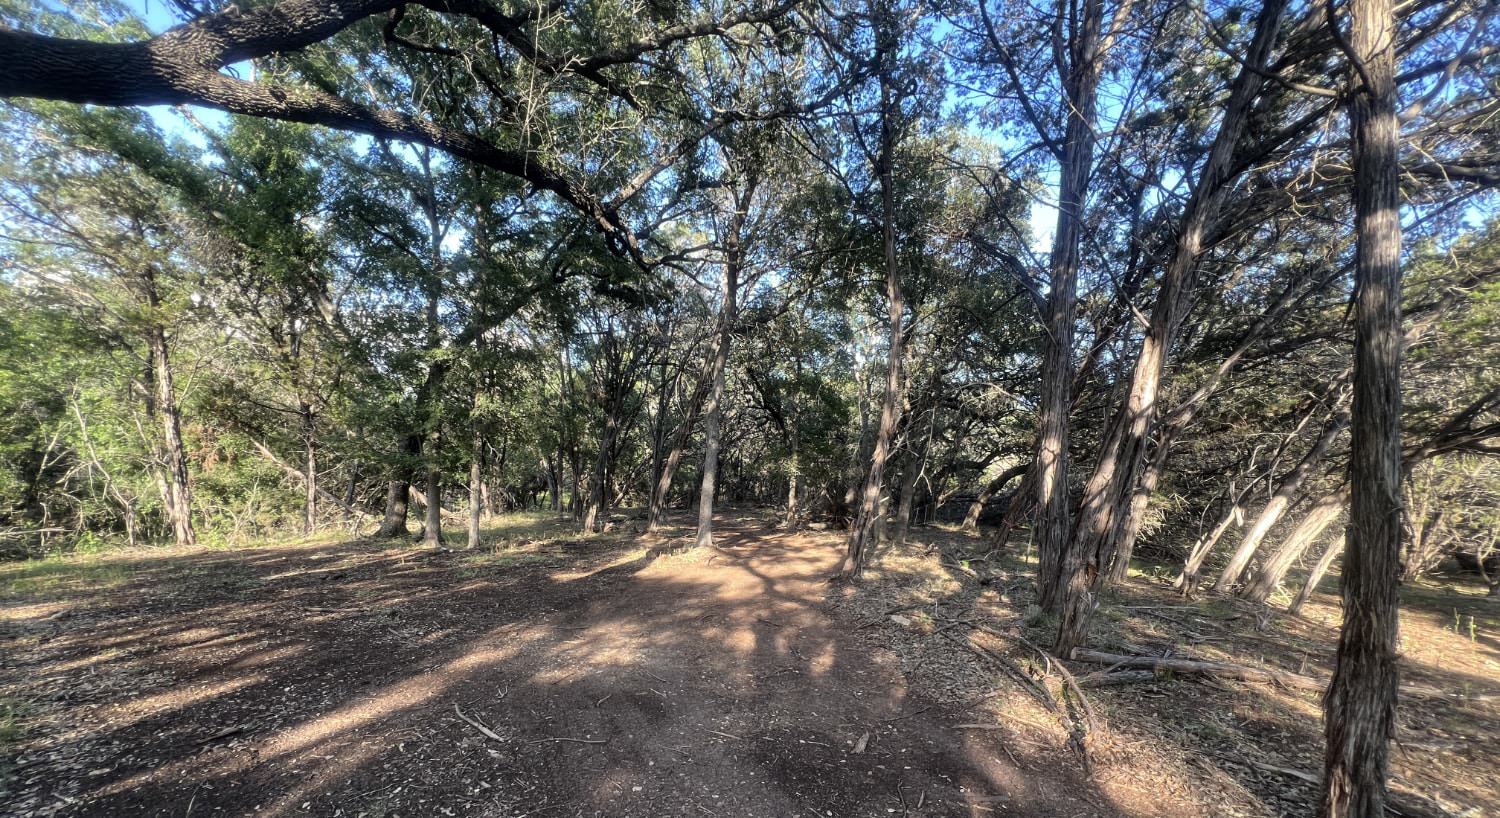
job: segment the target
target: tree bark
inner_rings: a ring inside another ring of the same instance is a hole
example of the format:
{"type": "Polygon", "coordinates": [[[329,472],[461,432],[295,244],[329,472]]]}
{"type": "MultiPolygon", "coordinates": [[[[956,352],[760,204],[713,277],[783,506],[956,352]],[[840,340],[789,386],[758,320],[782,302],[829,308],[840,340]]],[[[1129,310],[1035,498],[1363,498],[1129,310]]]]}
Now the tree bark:
{"type": "Polygon", "coordinates": [[[1308,512],[1251,580],[1240,589],[1239,596],[1255,603],[1264,603],[1280,584],[1290,569],[1317,540],[1342,511],[1348,499],[1347,491],[1339,490],[1324,495],[1314,502],[1308,512]]]}
{"type": "MultiPolygon", "coordinates": [[[[410,484],[408,476],[411,466],[409,462],[405,462],[400,466],[401,478],[389,480],[388,485],[384,516],[376,536],[383,538],[391,538],[408,534],[407,522],[410,490],[410,484]]],[[[416,435],[408,435],[403,438],[403,452],[407,460],[415,460],[421,453],[421,438],[416,435]]]]}
{"type": "Polygon", "coordinates": [[[1303,606],[1307,603],[1336,558],[1345,551],[1345,540],[1341,538],[1335,538],[1327,547],[1311,571],[1298,595],[1288,609],[1290,614],[1299,615],[1303,606]]]}
{"type": "Polygon", "coordinates": [[[703,367],[694,385],[694,389],[685,406],[684,416],[677,428],[665,455],[648,501],[646,532],[652,532],[658,530],[671,488],[698,417],[709,396],[715,381],[714,372],[717,365],[720,334],[716,332],[703,363],[703,367]]]}
{"type": "Polygon", "coordinates": [[[156,405],[162,425],[164,451],[166,458],[166,484],[170,502],[166,509],[176,545],[195,545],[196,536],[191,517],[192,498],[187,469],[187,458],[181,432],[180,408],[177,402],[166,332],[157,314],[161,307],[160,298],[156,286],[154,271],[148,269],[144,278],[146,300],[152,314],[147,331],[148,349],[153,368],[153,380],[156,391],[156,405]]]}
{"type": "Polygon", "coordinates": [[[1064,554],[1058,584],[1062,594],[1053,609],[1061,613],[1055,652],[1064,655],[1083,641],[1102,583],[1102,571],[1113,557],[1121,525],[1133,499],[1145,455],[1146,443],[1157,412],[1158,394],[1168,354],[1194,298],[1199,256],[1236,172],[1232,159],[1252,105],[1261,88],[1287,0],[1264,0],[1245,60],[1232,86],[1215,139],[1183,213],[1174,252],[1161,281],[1153,311],[1134,366],[1126,399],[1114,418],[1095,470],[1084,490],[1077,526],[1064,554]]]}
{"type": "Polygon", "coordinates": [[[1003,471],[985,485],[970,504],[961,527],[965,530],[976,530],[984,508],[993,497],[1011,481],[1026,474],[1031,465],[1032,464],[1017,465],[1003,471]]]}
{"type": "Polygon", "coordinates": [[[1322,460],[1334,441],[1349,423],[1349,413],[1339,410],[1328,422],[1319,438],[1292,470],[1282,478],[1277,488],[1221,572],[1215,584],[1216,592],[1227,593],[1235,589],[1266,536],[1289,508],[1313,470],[1322,460]]]}
{"type": "Polygon", "coordinates": [[[732,337],[737,316],[737,299],[741,269],[744,262],[743,233],[756,183],[753,174],[733,199],[735,211],[730,220],[724,238],[723,289],[717,343],[714,352],[712,391],[706,407],[703,465],[699,495],[698,520],[695,547],[703,549],[712,545],[712,523],[717,484],[724,411],[726,373],[732,337]]]}
{"type": "Polygon", "coordinates": [[[1035,487],[1036,491],[1039,603],[1044,610],[1055,611],[1061,598],[1059,583],[1071,532],[1069,493],[1069,417],[1072,404],[1073,346],[1083,209],[1087,194],[1095,141],[1097,90],[1102,68],[1101,38],[1104,13],[1103,0],[1085,0],[1070,52],[1072,57],[1064,82],[1067,126],[1061,162],[1057,224],[1049,262],[1050,278],[1038,424],[1035,487]]]}
{"type": "Polygon", "coordinates": [[[1353,148],[1356,253],[1355,354],[1350,467],[1351,504],[1342,585],[1343,618],[1332,681],[1325,698],[1325,765],[1320,814],[1326,818],[1382,818],[1385,806],[1389,740],[1395,728],[1398,679],[1397,640],[1402,521],[1402,478],[1400,369],[1403,341],[1401,314],[1401,237],[1398,152],[1400,135],[1396,106],[1396,27],[1392,0],[1350,0],[1349,56],[1354,69],[1348,109],[1353,148]]]}
{"type": "Polygon", "coordinates": [[[446,232],[438,210],[437,185],[431,166],[431,153],[423,150],[417,153],[421,163],[423,184],[414,187],[413,194],[424,209],[429,230],[428,241],[429,266],[426,287],[426,350],[429,356],[427,377],[422,390],[426,403],[425,409],[426,439],[424,448],[426,505],[422,539],[425,546],[440,547],[442,543],[441,524],[441,462],[443,385],[446,374],[446,363],[436,354],[442,347],[439,319],[439,303],[444,281],[442,243],[446,232]]]}
{"type": "Polygon", "coordinates": [[[478,548],[480,544],[480,526],[483,508],[483,476],[484,440],[476,423],[472,435],[469,481],[469,499],[467,535],[467,544],[470,549],[478,548]]]}
{"type": "MultiPolygon", "coordinates": [[[[842,580],[854,580],[862,574],[869,554],[877,544],[876,533],[881,518],[881,499],[885,469],[899,417],[902,376],[904,299],[900,283],[895,228],[894,154],[895,146],[895,125],[892,121],[893,99],[891,62],[897,52],[891,31],[877,32],[877,71],[880,88],[880,137],[876,164],[881,196],[882,244],[889,329],[885,388],[869,466],[860,495],[860,504],[851,529],[839,575],[842,580]]],[[[882,21],[879,26],[890,27],[891,21],[882,21]]]]}
{"type": "Polygon", "coordinates": [[[316,431],[315,419],[312,406],[305,399],[299,402],[299,415],[301,419],[304,450],[304,533],[310,535],[315,532],[317,525],[317,499],[320,491],[317,480],[316,431]]]}

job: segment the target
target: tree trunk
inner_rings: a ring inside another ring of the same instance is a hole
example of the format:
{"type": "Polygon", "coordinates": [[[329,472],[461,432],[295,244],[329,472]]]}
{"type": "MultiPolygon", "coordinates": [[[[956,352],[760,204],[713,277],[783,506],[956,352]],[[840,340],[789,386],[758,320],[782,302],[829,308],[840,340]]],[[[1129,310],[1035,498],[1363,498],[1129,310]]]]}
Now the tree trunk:
{"type": "MultiPolygon", "coordinates": [[[[1308,290],[1294,280],[1239,339],[1234,348],[1196,389],[1166,414],[1151,458],[1147,462],[1134,490],[1126,516],[1120,525],[1118,538],[1105,580],[1106,585],[1124,581],[1128,575],[1129,563],[1148,509],[1177,438],[1192,422],[1198,412],[1249,351],[1308,290]]],[[[1203,559],[1228,527],[1218,528],[1200,555],[1197,544],[1188,562],[1196,561],[1190,583],[1186,574],[1180,574],[1175,584],[1186,595],[1195,591],[1203,559]]]]}
{"type": "Polygon", "coordinates": [[[585,507],[580,530],[592,533],[601,532],[607,511],[606,482],[608,473],[610,450],[613,445],[617,421],[614,414],[613,400],[605,408],[604,424],[601,434],[592,474],[589,483],[589,496],[585,507]]]}
{"type": "Polygon", "coordinates": [[[698,499],[698,517],[695,547],[707,547],[712,545],[712,521],[717,482],[722,429],[723,406],[725,387],[725,371],[728,348],[727,338],[716,355],[718,360],[705,421],[704,456],[698,499]]]}
{"type": "Polygon", "coordinates": [[[304,470],[304,533],[310,535],[317,529],[317,499],[319,491],[317,479],[316,438],[315,420],[312,407],[306,400],[299,401],[299,414],[301,418],[305,465],[304,470]]]}
{"type": "MultiPolygon", "coordinates": [[[[384,517],[376,536],[383,538],[390,538],[407,535],[408,531],[407,524],[410,482],[407,476],[412,465],[408,462],[403,462],[399,469],[402,475],[400,479],[393,479],[388,482],[388,486],[384,517]]],[[[407,435],[403,441],[403,450],[408,461],[420,456],[421,438],[415,435],[407,435]]]]}
{"type": "MultiPolygon", "coordinates": [[[[195,545],[196,537],[191,518],[192,499],[187,470],[187,458],[181,432],[180,410],[176,398],[170,356],[164,328],[154,321],[147,330],[149,352],[154,368],[153,379],[156,390],[156,405],[162,425],[167,491],[171,501],[166,509],[177,545],[195,545]]],[[[160,306],[153,275],[148,273],[145,280],[148,305],[154,313],[160,306]]]]}
{"type": "Polygon", "coordinates": [[[1398,155],[1400,132],[1396,109],[1394,0],[1350,0],[1350,58],[1356,69],[1348,106],[1353,148],[1356,249],[1355,359],[1350,466],[1351,503],[1342,586],[1343,619],[1331,685],[1325,698],[1325,766],[1320,814],[1326,818],[1382,818],[1385,806],[1389,740],[1395,728],[1398,681],[1397,640],[1402,521],[1402,478],[1400,368],[1403,336],[1401,317],[1401,236],[1398,155]]]}
{"type": "Polygon", "coordinates": [[[1033,488],[1036,477],[1036,468],[1034,460],[1024,473],[1016,490],[1012,493],[1005,513],[995,533],[993,540],[995,548],[1003,547],[1009,540],[1011,533],[1028,519],[1036,509],[1037,492],[1033,488]]]}
{"type": "Polygon", "coordinates": [[[1037,438],[1035,486],[1036,491],[1039,603],[1044,610],[1055,611],[1061,598],[1059,580],[1071,532],[1069,493],[1069,416],[1072,404],[1073,346],[1080,240],[1094,147],[1097,92],[1102,66],[1101,42],[1104,11],[1103,0],[1086,0],[1070,52],[1073,60],[1063,81],[1066,94],[1066,135],[1062,150],[1057,223],[1049,263],[1050,278],[1037,438]]]}
{"type": "Polygon", "coordinates": [[[1229,593],[1239,581],[1267,534],[1289,508],[1313,469],[1319,464],[1336,438],[1349,423],[1349,414],[1341,410],[1326,424],[1321,436],[1292,470],[1282,478],[1277,488],[1221,572],[1215,584],[1216,592],[1229,593]]]}
{"type": "MultiPolygon", "coordinates": [[[[1229,488],[1230,502],[1217,525],[1206,535],[1201,536],[1190,551],[1182,570],[1174,581],[1174,585],[1184,597],[1192,595],[1197,589],[1203,564],[1209,554],[1231,526],[1244,526],[1244,503],[1254,491],[1259,481],[1259,477],[1247,481],[1245,487],[1236,492],[1231,481],[1229,488]]],[[[1292,440],[1312,418],[1312,414],[1305,414],[1293,430],[1292,434],[1285,436],[1270,460],[1266,470],[1267,477],[1271,474],[1292,440]]],[[[1246,472],[1253,471],[1255,457],[1252,453],[1246,472]]]]}
{"type": "Polygon", "coordinates": [[[892,109],[894,104],[890,63],[897,52],[889,32],[880,32],[877,47],[878,76],[880,87],[880,134],[877,167],[881,198],[882,244],[889,329],[885,388],[869,466],[860,496],[860,504],[851,529],[839,575],[842,580],[853,580],[862,573],[869,554],[876,545],[875,535],[881,516],[881,499],[885,468],[898,421],[902,376],[904,300],[900,284],[895,229],[894,153],[895,137],[892,109]]]}
{"type": "MultiPolygon", "coordinates": [[[[442,491],[440,470],[434,465],[429,465],[425,480],[425,492],[426,500],[422,542],[426,547],[440,547],[442,543],[441,534],[441,505],[442,491]]],[[[435,460],[440,442],[440,435],[435,431],[429,434],[427,445],[428,457],[435,460]]]]}
{"type": "Polygon", "coordinates": [[[691,396],[685,406],[684,415],[663,458],[648,500],[646,531],[651,532],[658,530],[670,490],[680,465],[681,458],[692,435],[693,428],[715,382],[714,373],[718,360],[718,345],[722,337],[716,332],[691,396]]]}
{"type": "Polygon", "coordinates": [[[735,211],[726,233],[723,281],[723,302],[719,318],[718,337],[714,356],[712,390],[706,408],[703,464],[699,497],[698,520],[695,547],[704,548],[712,545],[712,520],[716,493],[724,410],[726,372],[732,335],[737,314],[737,296],[743,253],[741,233],[755,184],[751,182],[744,193],[735,197],[735,211]]]}
{"type": "Polygon", "coordinates": [[[1289,614],[1298,615],[1303,607],[1310,598],[1336,558],[1345,551],[1345,541],[1341,538],[1335,538],[1327,547],[1311,571],[1297,597],[1289,607],[1289,614]]]}
{"type": "Polygon", "coordinates": [[[1184,211],[1173,255],[1162,278],[1151,319],[1144,336],[1124,404],[1116,414],[1094,472],[1084,490],[1077,526],[1063,557],[1058,584],[1062,594],[1053,609],[1062,613],[1054,651],[1063,656],[1082,642],[1104,581],[1102,571],[1113,557],[1123,519],[1129,512],[1144,461],[1146,444],[1157,410],[1158,394],[1168,354],[1194,298],[1199,256],[1234,176],[1233,155],[1253,103],[1260,90],[1287,0],[1266,0],[1256,22],[1256,32],[1232,88],[1213,144],[1184,211]]]}
{"type": "MultiPolygon", "coordinates": [[[[800,458],[800,432],[798,422],[799,415],[795,393],[791,396],[792,404],[788,419],[790,455],[788,466],[788,486],[784,519],[787,526],[792,527],[797,525],[800,512],[799,503],[801,467],[800,458]]],[[[801,373],[801,363],[799,359],[796,363],[796,382],[800,383],[801,373]]]]}
{"type": "Polygon", "coordinates": [[[1341,512],[1348,498],[1347,491],[1340,490],[1324,495],[1315,502],[1308,512],[1256,574],[1238,593],[1242,598],[1258,603],[1264,603],[1280,584],[1289,570],[1316,541],[1341,512]]]}
{"type": "Polygon", "coordinates": [[[472,437],[471,457],[469,479],[469,499],[467,535],[467,544],[470,549],[478,548],[480,544],[480,527],[484,497],[483,475],[484,443],[483,437],[476,425],[472,437]]]}
{"type": "Polygon", "coordinates": [[[992,498],[1012,480],[1027,474],[1030,464],[1014,466],[1003,471],[983,487],[970,504],[961,527],[965,530],[976,530],[984,508],[992,498]]]}
{"type": "Polygon", "coordinates": [[[413,192],[423,206],[429,227],[429,261],[426,312],[426,350],[430,357],[427,377],[422,390],[425,401],[426,442],[424,452],[426,472],[425,489],[428,499],[423,530],[423,545],[430,547],[441,547],[441,433],[443,386],[447,364],[435,354],[442,346],[438,311],[444,277],[442,243],[445,233],[438,209],[436,186],[431,168],[429,151],[424,150],[417,153],[422,165],[425,188],[413,192]]]}
{"type": "Polygon", "coordinates": [[[543,463],[548,493],[548,509],[555,513],[561,511],[560,492],[561,475],[558,466],[559,460],[548,457],[543,463]]]}
{"type": "Polygon", "coordinates": [[[932,407],[928,412],[928,429],[919,447],[915,449],[909,447],[898,490],[894,523],[895,527],[890,541],[892,546],[904,545],[910,527],[917,484],[925,470],[936,429],[937,405],[941,400],[940,380],[935,373],[929,384],[928,392],[932,395],[932,407]]]}

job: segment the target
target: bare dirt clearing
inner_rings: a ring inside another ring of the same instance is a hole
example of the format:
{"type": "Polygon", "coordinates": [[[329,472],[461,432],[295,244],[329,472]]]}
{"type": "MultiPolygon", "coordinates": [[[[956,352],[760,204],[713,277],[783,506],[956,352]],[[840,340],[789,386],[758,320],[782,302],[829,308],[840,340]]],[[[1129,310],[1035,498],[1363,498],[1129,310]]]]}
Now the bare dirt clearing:
{"type": "MultiPolygon", "coordinates": [[[[543,536],[504,541],[488,551],[430,551],[359,541],[220,551],[133,552],[71,564],[9,569],[0,622],[0,690],[18,725],[3,758],[3,815],[635,816],[1270,815],[1306,812],[1312,787],[1286,769],[1317,770],[1317,695],[1234,681],[1170,680],[1090,691],[1103,723],[1088,740],[1094,773],[1086,776],[1064,722],[959,644],[1005,641],[953,623],[987,622],[1025,638],[1023,574],[980,587],[920,543],[891,555],[857,591],[826,584],[839,556],[835,534],[788,533],[745,515],[728,522],[714,552],[670,553],[673,538],[543,536]]],[[[1477,815],[1495,808],[1495,759],[1479,740],[1500,728],[1493,706],[1456,698],[1402,702],[1407,752],[1396,754],[1400,787],[1425,810],[1477,815]]],[[[1253,619],[1217,604],[1145,617],[1114,607],[1095,643],[1248,661],[1246,656],[1325,674],[1326,625],[1303,620],[1257,632],[1253,619]]],[[[1498,693],[1494,611],[1480,607],[1477,620],[1408,617],[1408,657],[1426,685],[1498,693]]],[[[1178,604],[1141,582],[1120,605],[1178,604]]],[[[1018,655],[1018,664],[1041,675],[1045,663],[1018,655]]]]}

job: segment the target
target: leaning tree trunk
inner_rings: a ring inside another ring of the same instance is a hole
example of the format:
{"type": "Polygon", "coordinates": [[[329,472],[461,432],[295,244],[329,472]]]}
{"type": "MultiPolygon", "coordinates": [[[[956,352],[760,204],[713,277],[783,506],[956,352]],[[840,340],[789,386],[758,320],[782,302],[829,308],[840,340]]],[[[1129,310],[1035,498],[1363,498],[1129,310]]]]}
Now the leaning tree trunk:
{"type": "Polygon", "coordinates": [[[1308,512],[1250,581],[1241,588],[1239,594],[1243,599],[1263,604],[1280,584],[1289,570],[1318,539],[1330,524],[1336,519],[1346,503],[1348,496],[1346,491],[1339,490],[1325,495],[1315,501],[1308,512]]]}
{"type": "Polygon", "coordinates": [[[1121,526],[1117,545],[1110,557],[1103,582],[1107,585],[1122,582],[1127,579],[1134,546],[1145,520],[1147,509],[1169,458],[1174,436],[1168,428],[1157,442],[1157,448],[1147,463],[1131,498],[1129,507],[1121,526]]]}
{"type": "Polygon", "coordinates": [[[1397,640],[1402,521],[1402,477],[1400,368],[1403,336],[1401,317],[1401,240],[1395,34],[1393,0],[1350,0],[1350,57],[1354,67],[1348,110],[1352,134],[1356,239],[1354,396],[1350,464],[1351,503],[1342,586],[1343,619],[1332,680],[1325,699],[1325,762],[1320,814],[1328,818],[1382,818],[1385,806],[1389,740],[1395,728],[1398,681],[1397,640]]]}
{"type": "Polygon", "coordinates": [[[1085,488],[1076,529],[1063,556],[1058,583],[1062,594],[1055,607],[1061,614],[1055,652],[1064,656],[1083,641],[1105,575],[1102,571],[1112,560],[1122,520],[1129,512],[1145,457],[1146,443],[1156,416],[1159,390],[1171,346],[1194,298],[1199,257],[1204,249],[1204,240],[1238,171],[1231,159],[1262,84],[1287,0],[1266,0],[1257,20],[1255,34],[1227,100],[1218,131],[1183,214],[1171,261],[1162,277],[1151,319],[1144,335],[1125,400],[1113,419],[1103,451],[1085,488]]]}
{"type": "Polygon", "coordinates": [[[1028,464],[1014,466],[1002,472],[984,486],[971,503],[967,511],[961,527],[965,530],[976,530],[984,508],[993,497],[1012,480],[1025,475],[1032,465],[1028,464]]]}
{"type": "Polygon", "coordinates": [[[1174,580],[1174,587],[1178,589],[1182,596],[1191,596],[1196,590],[1200,581],[1202,568],[1208,556],[1227,531],[1236,524],[1243,525],[1243,501],[1254,491],[1254,480],[1249,485],[1237,492],[1233,492],[1232,486],[1229,502],[1219,520],[1209,532],[1202,534],[1190,549],[1183,568],[1174,580]]]}
{"type": "Polygon", "coordinates": [[[1298,595],[1289,607],[1288,612],[1294,615],[1299,615],[1302,609],[1309,600],[1336,558],[1345,551],[1345,541],[1341,538],[1336,538],[1329,544],[1312,569],[1298,595]]]}
{"type": "Polygon", "coordinates": [[[880,520],[884,471],[898,422],[902,376],[904,299],[900,283],[895,231],[895,201],[893,164],[895,143],[894,123],[890,120],[893,104],[889,61],[893,58],[893,43],[882,42],[878,48],[880,92],[880,140],[877,169],[881,195],[882,242],[889,329],[885,388],[869,466],[859,498],[860,503],[846,546],[846,553],[839,572],[840,579],[851,580],[861,576],[869,555],[876,545],[876,533],[880,520]]]}
{"type": "Polygon", "coordinates": [[[1319,438],[1292,470],[1282,478],[1277,488],[1221,572],[1215,584],[1216,592],[1228,593],[1238,584],[1265,537],[1291,506],[1293,500],[1300,492],[1305,481],[1326,454],[1333,442],[1349,423],[1349,414],[1340,410],[1328,422],[1319,438]]]}

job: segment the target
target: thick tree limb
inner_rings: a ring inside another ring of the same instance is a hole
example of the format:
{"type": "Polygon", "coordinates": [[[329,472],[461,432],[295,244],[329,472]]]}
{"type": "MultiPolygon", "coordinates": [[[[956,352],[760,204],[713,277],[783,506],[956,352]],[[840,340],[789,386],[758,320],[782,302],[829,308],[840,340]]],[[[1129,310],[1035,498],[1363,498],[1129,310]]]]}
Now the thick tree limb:
{"type": "MultiPolygon", "coordinates": [[[[234,6],[192,20],[146,40],[120,43],[84,41],[0,28],[0,97],[29,97],[108,106],[197,105],[245,115],[307,123],[424,145],[520,179],[553,193],[588,218],[617,252],[644,266],[645,260],[636,240],[615,209],[530,152],[498,146],[469,133],[392,110],[372,109],[323,91],[242,81],[220,72],[234,62],[297,51],[330,38],[362,19],[406,6],[404,0],[285,0],[244,12],[234,6]]],[[[594,55],[555,55],[542,53],[524,27],[525,18],[508,16],[483,0],[420,0],[416,3],[435,12],[468,16],[500,36],[525,58],[556,73],[575,72],[617,94],[624,93],[599,72],[695,37],[720,34],[736,25],[773,20],[789,11],[792,1],[707,21],[676,26],[594,55]]]]}

